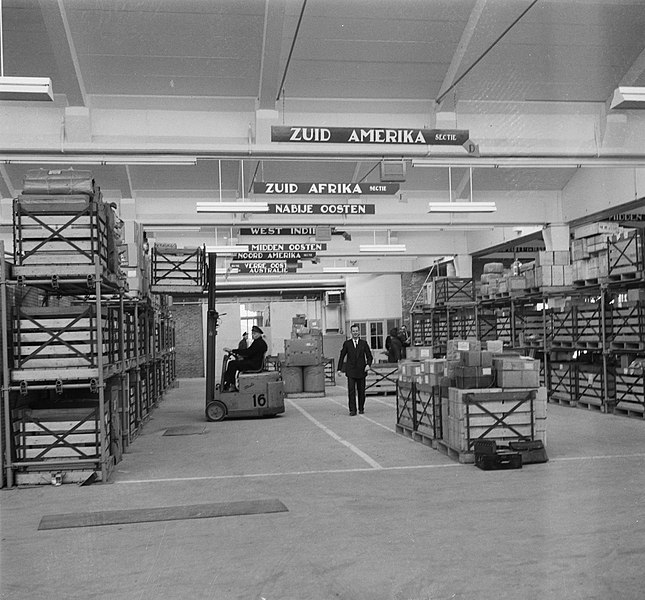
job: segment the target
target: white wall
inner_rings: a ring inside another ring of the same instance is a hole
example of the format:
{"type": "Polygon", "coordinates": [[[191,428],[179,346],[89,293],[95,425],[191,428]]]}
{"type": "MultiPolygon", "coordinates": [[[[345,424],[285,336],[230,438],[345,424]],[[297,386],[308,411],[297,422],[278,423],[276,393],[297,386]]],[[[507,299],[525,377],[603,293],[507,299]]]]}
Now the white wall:
{"type": "Polygon", "coordinates": [[[394,319],[402,317],[402,301],[401,278],[400,274],[389,274],[385,275],[368,275],[348,276],[347,280],[345,297],[346,305],[346,320],[350,322],[371,319],[377,319],[390,318],[394,319]]]}

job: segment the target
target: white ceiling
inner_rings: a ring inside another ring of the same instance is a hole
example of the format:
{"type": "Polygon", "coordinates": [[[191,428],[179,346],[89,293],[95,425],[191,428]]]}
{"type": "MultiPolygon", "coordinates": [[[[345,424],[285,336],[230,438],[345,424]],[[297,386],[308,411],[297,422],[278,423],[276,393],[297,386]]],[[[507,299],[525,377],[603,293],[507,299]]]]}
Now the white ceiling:
{"type": "MultiPolygon", "coordinates": [[[[432,168],[412,168],[408,149],[389,149],[386,157],[408,158],[406,179],[398,197],[365,201],[388,206],[382,220],[331,223],[374,236],[374,230],[392,224],[393,234],[437,224],[411,207],[419,199],[447,196],[450,175],[455,197],[471,198],[469,166],[473,165],[472,198],[556,198],[581,168],[586,169],[605,127],[609,99],[617,85],[645,86],[645,2],[641,0],[293,0],[3,0],[4,75],[52,77],[56,108],[86,107],[93,134],[82,155],[108,198],[135,198],[140,219],[153,223],[203,224],[192,208],[194,199],[248,196],[252,181],[379,181],[380,149],[351,153],[338,146],[300,160],[295,149],[266,151],[260,142],[263,109],[279,119],[271,124],[385,126],[442,127],[445,116],[454,128],[468,128],[483,154],[495,155],[504,168],[481,168],[471,160],[457,160],[449,175],[446,163],[432,168]],[[197,156],[195,166],[131,164],[149,154],[197,156]],[[545,168],[539,163],[545,148],[572,159],[569,168],[545,168]],[[123,164],[100,164],[98,159],[125,147],[123,164]],[[137,124],[135,114],[152,119],[144,134],[128,132],[128,126],[137,124]],[[220,130],[200,132],[209,123],[204,115],[219,115],[220,130]],[[508,161],[519,155],[532,157],[528,166],[511,166],[508,161]],[[249,152],[239,152],[239,141],[249,135],[249,152]],[[540,118],[550,123],[542,138],[539,133],[540,118]],[[169,204],[152,209],[152,198],[169,204]],[[190,209],[177,209],[188,201],[190,209]]],[[[5,145],[0,136],[0,151],[6,160],[0,166],[0,196],[7,198],[19,193],[26,169],[70,164],[84,169],[82,156],[25,140],[5,145]]],[[[522,224],[522,209],[511,218],[485,221],[491,226],[522,224]]],[[[549,221],[549,209],[527,216],[526,227],[549,221]]],[[[237,216],[208,223],[228,227],[244,225],[237,216]]],[[[0,129],[7,117],[6,102],[0,102],[0,129]]],[[[643,165],[644,151],[626,156],[643,165]]],[[[251,217],[251,224],[269,224],[268,218],[251,217]]],[[[43,107],[25,107],[41,118],[43,107]]],[[[631,140],[633,147],[642,149],[643,142],[631,140]]]]}

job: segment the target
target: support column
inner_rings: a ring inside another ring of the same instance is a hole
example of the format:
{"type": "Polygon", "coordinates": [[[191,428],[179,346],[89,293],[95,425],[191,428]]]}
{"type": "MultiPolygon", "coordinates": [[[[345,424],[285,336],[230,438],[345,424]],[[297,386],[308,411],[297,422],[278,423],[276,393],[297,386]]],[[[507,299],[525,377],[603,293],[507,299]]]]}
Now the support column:
{"type": "Polygon", "coordinates": [[[545,243],[547,251],[568,251],[570,247],[570,230],[569,225],[562,224],[560,225],[552,225],[544,229],[542,233],[545,243]]]}
{"type": "Polygon", "coordinates": [[[462,278],[468,278],[472,277],[472,256],[459,254],[454,256],[454,261],[456,276],[462,278]]]}

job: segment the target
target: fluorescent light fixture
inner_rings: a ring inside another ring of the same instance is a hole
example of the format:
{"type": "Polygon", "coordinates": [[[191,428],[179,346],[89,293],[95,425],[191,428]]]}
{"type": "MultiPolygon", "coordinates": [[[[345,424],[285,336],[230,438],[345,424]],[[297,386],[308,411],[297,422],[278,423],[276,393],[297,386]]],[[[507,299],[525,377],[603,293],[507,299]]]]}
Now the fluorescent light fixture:
{"type": "Polygon", "coordinates": [[[0,77],[0,101],[54,101],[52,82],[50,78],[40,77],[3,77],[0,77]]]}
{"type": "Polygon", "coordinates": [[[201,226],[185,226],[175,225],[177,226],[169,225],[165,226],[159,225],[153,225],[145,226],[144,224],[144,229],[148,231],[166,231],[170,232],[181,231],[190,231],[197,232],[201,231],[201,226]]]}
{"type": "Polygon", "coordinates": [[[221,255],[226,254],[235,254],[239,252],[249,252],[249,245],[237,245],[233,246],[219,245],[214,245],[212,246],[206,246],[205,249],[206,253],[213,253],[221,255]]]}
{"type": "Polygon", "coordinates": [[[356,266],[340,266],[338,267],[323,267],[322,271],[326,273],[358,273],[360,269],[356,266]]]}
{"type": "Polygon", "coordinates": [[[493,202],[431,202],[428,204],[429,212],[440,212],[444,213],[459,212],[496,212],[496,204],[493,202]]]}
{"type": "Polygon", "coordinates": [[[406,246],[403,244],[375,244],[371,245],[367,244],[364,244],[359,247],[360,252],[383,253],[401,253],[406,252],[406,246]]]}
{"type": "Polygon", "coordinates": [[[226,275],[227,271],[227,268],[223,267],[217,267],[215,270],[215,274],[218,275],[226,275]]]}
{"type": "Polygon", "coordinates": [[[645,108],[645,87],[630,87],[622,86],[615,89],[610,105],[610,109],[641,109],[645,108]]]}
{"type": "Polygon", "coordinates": [[[268,202],[259,202],[241,201],[239,202],[197,202],[196,209],[198,213],[246,213],[269,212],[268,202]]]}

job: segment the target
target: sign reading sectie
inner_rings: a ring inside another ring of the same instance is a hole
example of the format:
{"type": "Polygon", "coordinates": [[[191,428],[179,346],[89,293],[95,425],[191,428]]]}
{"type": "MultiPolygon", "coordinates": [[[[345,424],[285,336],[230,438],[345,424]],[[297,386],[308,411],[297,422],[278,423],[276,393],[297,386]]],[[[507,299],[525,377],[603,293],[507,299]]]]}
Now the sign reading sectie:
{"type": "Polygon", "coordinates": [[[268,204],[269,214],[322,214],[326,215],[343,214],[361,215],[362,214],[375,214],[375,204],[297,204],[268,204]]]}
{"type": "Polygon", "coordinates": [[[400,187],[398,183],[369,183],[306,183],[284,182],[254,182],[253,187],[253,192],[257,194],[274,195],[366,195],[373,194],[389,195],[397,193],[400,187]]]}
{"type": "Polygon", "coordinates": [[[464,146],[469,140],[469,130],[451,130],[399,128],[329,127],[279,126],[271,126],[271,142],[372,144],[394,144],[449,145],[464,146]]]}

